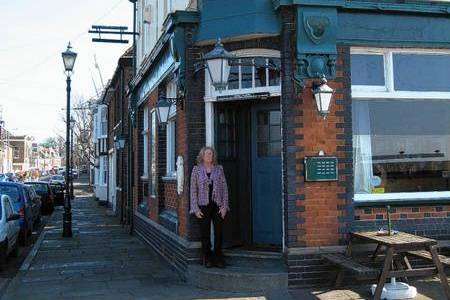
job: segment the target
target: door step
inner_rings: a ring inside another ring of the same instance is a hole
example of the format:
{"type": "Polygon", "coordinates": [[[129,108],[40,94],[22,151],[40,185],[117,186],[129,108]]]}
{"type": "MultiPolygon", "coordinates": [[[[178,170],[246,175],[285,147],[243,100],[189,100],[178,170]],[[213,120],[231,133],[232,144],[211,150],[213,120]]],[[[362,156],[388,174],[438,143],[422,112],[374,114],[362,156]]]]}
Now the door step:
{"type": "Polygon", "coordinates": [[[236,292],[243,291],[259,291],[282,290],[287,289],[288,285],[288,277],[286,267],[282,259],[245,257],[241,256],[231,256],[227,255],[225,259],[226,265],[226,269],[212,268],[207,268],[201,265],[189,265],[187,272],[187,282],[200,288],[224,291],[232,291],[236,292]]]}
{"type": "Polygon", "coordinates": [[[228,257],[236,257],[264,259],[270,259],[281,260],[283,256],[281,252],[256,251],[239,249],[231,249],[233,250],[223,249],[223,254],[228,257]]]}

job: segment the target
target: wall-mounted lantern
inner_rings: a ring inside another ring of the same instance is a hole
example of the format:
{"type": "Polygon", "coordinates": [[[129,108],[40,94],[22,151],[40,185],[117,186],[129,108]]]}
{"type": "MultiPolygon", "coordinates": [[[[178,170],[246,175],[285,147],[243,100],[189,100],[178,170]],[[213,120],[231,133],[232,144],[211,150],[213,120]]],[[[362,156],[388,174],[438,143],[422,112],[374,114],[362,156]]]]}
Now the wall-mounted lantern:
{"type": "Polygon", "coordinates": [[[209,73],[212,85],[214,86],[216,90],[220,91],[224,90],[227,86],[231,68],[230,64],[230,60],[236,58],[236,57],[224,49],[224,47],[219,38],[213,50],[204,55],[205,65],[209,73]]]}
{"type": "Polygon", "coordinates": [[[170,98],[162,96],[160,96],[156,106],[156,110],[158,119],[160,125],[165,126],[167,123],[173,106],[180,106],[180,109],[183,109],[183,105],[182,98],[170,98]]]}
{"type": "Polygon", "coordinates": [[[333,94],[333,89],[327,85],[327,81],[324,75],[319,83],[315,82],[313,85],[313,92],[319,114],[325,119],[329,113],[329,111],[333,94]]]}

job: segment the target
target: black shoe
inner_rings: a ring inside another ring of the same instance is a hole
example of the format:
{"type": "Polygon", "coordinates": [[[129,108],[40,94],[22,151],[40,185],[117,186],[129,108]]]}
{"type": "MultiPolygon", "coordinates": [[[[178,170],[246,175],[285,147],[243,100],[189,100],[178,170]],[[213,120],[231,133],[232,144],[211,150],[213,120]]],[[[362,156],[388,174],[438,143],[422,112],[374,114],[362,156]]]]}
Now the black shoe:
{"type": "Polygon", "coordinates": [[[206,268],[210,268],[213,267],[213,262],[212,264],[211,259],[204,256],[203,259],[203,264],[206,268]]]}
{"type": "Polygon", "coordinates": [[[214,262],[215,267],[223,269],[224,267],[225,269],[225,263],[223,258],[218,258],[215,260],[215,264],[214,262]]]}

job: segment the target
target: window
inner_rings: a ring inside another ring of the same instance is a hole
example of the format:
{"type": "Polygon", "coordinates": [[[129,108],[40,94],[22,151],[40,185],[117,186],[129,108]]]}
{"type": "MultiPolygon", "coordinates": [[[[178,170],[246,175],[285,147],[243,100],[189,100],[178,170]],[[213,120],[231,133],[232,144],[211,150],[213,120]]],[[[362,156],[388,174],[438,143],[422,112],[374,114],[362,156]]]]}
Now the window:
{"type": "Polygon", "coordinates": [[[107,119],[107,110],[106,106],[102,106],[101,111],[101,135],[103,136],[107,136],[107,126],[108,128],[107,119]]]}
{"type": "Polygon", "coordinates": [[[156,195],[157,181],[156,183],[157,176],[156,155],[156,128],[157,130],[156,121],[156,112],[154,109],[151,114],[151,119],[150,150],[150,194],[154,196],[156,195]]]}
{"type": "Polygon", "coordinates": [[[232,63],[227,90],[258,88],[272,86],[280,86],[280,58],[253,57],[255,58],[249,58],[244,58],[237,60],[235,64],[232,63]]]}
{"type": "Polygon", "coordinates": [[[102,184],[105,185],[107,184],[108,174],[108,161],[106,156],[103,156],[102,159],[102,173],[103,177],[102,184]]]}
{"type": "Polygon", "coordinates": [[[147,178],[148,176],[149,165],[148,162],[148,158],[149,150],[148,152],[149,134],[149,118],[148,107],[144,107],[143,118],[143,129],[142,133],[143,139],[143,172],[142,177],[147,178]]]}
{"type": "Polygon", "coordinates": [[[258,157],[281,156],[281,115],[280,111],[259,111],[257,115],[257,153],[258,157]]]}
{"type": "MultiPolygon", "coordinates": [[[[172,104],[169,114],[169,118],[166,129],[166,174],[168,177],[172,177],[176,176],[176,106],[172,104]]],[[[173,80],[167,84],[166,89],[166,96],[169,98],[177,98],[177,87],[176,82],[173,80]]]]}
{"type": "Polygon", "coordinates": [[[167,126],[167,154],[166,152],[167,160],[167,176],[172,177],[176,176],[176,120],[173,118],[168,121],[167,126]]]}
{"type": "Polygon", "coordinates": [[[352,85],[352,92],[354,179],[355,201],[378,200],[429,199],[450,198],[450,92],[450,53],[431,54],[423,51],[412,51],[383,49],[374,54],[370,49],[365,55],[359,50],[351,55],[352,85]]]}

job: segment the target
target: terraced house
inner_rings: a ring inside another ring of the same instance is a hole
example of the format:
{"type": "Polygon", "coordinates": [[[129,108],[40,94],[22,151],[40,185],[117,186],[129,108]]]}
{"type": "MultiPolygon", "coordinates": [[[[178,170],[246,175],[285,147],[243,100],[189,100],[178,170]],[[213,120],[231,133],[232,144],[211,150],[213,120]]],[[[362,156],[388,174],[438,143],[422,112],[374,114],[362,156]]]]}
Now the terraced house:
{"type": "Polygon", "coordinates": [[[131,130],[125,140],[131,171],[122,184],[128,183],[132,189],[126,195],[134,202],[132,224],[134,232],[164,257],[187,279],[204,288],[221,281],[223,289],[256,289],[262,286],[297,287],[323,284],[332,274],[320,255],[325,252],[343,252],[350,230],[377,229],[386,225],[386,205],[391,204],[394,229],[436,238],[443,246],[450,237],[450,3],[444,1],[344,0],[201,0],[137,0],[136,8],[135,74],[128,89],[131,130]],[[227,177],[231,208],[224,225],[224,244],[231,268],[212,272],[199,266],[200,250],[198,221],[189,212],[189,189],[190,175],[199,151],[205,145],[214,146],[227,177]]]}

